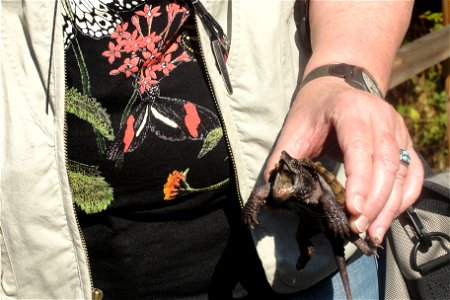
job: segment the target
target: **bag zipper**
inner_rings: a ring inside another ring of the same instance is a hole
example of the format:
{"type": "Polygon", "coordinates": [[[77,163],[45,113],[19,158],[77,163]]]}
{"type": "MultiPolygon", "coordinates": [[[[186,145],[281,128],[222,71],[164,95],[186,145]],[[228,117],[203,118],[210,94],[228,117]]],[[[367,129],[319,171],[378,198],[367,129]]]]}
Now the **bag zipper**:
{"type": "Polygon", "coordinates": [[[198,46],[199,44],[199,54],[205,74],[206,79],[210,92],[213,101],[221,123],[223,134],[231,163],[235,180],[236,190],[237,197],[240,204],[242,210],[244,206],[242,198],[239,187],[238,175],[235,161],[230,143],[227,132],[223,116],[216,98],[213,86],[212,85],[209,73],[206,64],[203,49],[200,38],[198,23],[196,18],[194,14],[194,21],[196,34],[199,41],[198,46]]]}

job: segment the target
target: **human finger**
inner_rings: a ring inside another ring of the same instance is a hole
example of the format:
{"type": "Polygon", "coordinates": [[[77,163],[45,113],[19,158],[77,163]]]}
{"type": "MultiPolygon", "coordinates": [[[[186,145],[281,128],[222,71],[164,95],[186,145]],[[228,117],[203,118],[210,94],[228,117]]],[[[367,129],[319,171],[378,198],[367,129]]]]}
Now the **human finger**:
{"type": "Polygon", "coordinates": [[[377,243],[381,243],[393,220],[415,202],[420,193],[423,181],[423,167],[420,160],[412,147],[408,147],[407,150],[411,157],[410,165],[401,164],[397,176],[392,192],[388,201],[383,209],[368,229],[368,234],[374,237],[377,243]]]}
{"type": "Polygon", "coordinates": [[[381,211],[370,225],[368,229],[369,235],[375,238],[378,243],[382,241],[386,232],[395,218],[416,200],[420,192],[423,180],[423,168],[419,158],[412,147],[412,142],[407,129],[401,116],[397,114],[397,120],[395,129],[396,139],[399,145],[405,145],[398,150],[399,166],[391,193],[387,201],[381,211]]]}
{"type": "Polygon", "coordinates": [[[424,178],[424,168],[420,158],[414,149],[411,147],[407,149],[411,158],[410,164],[408,168],[408,175],[405,181],[404,186],[404,191],[402,204],[399,209],[399,214],[403,212],[413,204],[418,198],[422,189],[424,178]]]}
{"type": "MultiPolygon", "coordinates": [[[[364,232],[382,210],[388,200],[393,188],[399,167],[398,152],[399,147],[395,135],[395,127],[391,121],[394,117],[390,116],[383,116],[382,118],[380,113],[371,115],[371,122],[372,126],[371,134],[366,134],[372,138],[372,148],[373,154],[370,161],[366,162],[366,165],[371,165],[371,168],[366,171],[365,179],[369,176],[369,182],[365,181],[364,191],[366,196],[363,207],[360,209],[361,215],[352,217],[350,224],[353,230],[357,232],[364,232]]],[[[353,198],[359,193],[350,189],[350,198],[356,204],[358,200],[353,198]]],[[[357,180],[356,175],[354,180],[357,180]]]]}
{"type": "MultiPolygon", "coordinates": [[[[346,205],[349,212],[353,215],[361,216],[366,205],[366,200],[368,196],[371,183],[372,163],[372,154],[369,146],[366,146],[368,141],[359,140],[356,136],[352,144],[352,151],[344,151],[344,156],[346,175],[347,179],[346,184],[346,195],[349,200],[346,205]],[[346,157],[352,157],[351,159],[346,157]]],[[[368,224],[368,221],[362,218],[356,226],[358,227],[358,232],[364,231],[368,224]]]]}
{"type": "Polygon", "coordinates": [[[388,199],[375,219],[370,225],[367,230],[369,236],[374,237],[376,242],[380,245],[387,230],[390,226],[392,222],[398,215],[401,206],[402,206],[404,195],[404,184],[408,175],[409,171],[408,167],[404,164],[400,164],[394,183],[393,187],[388,199]]]}
{"type": "MultiPolygon", "coordinates": [[[[351,215],[355,215],[359,216],[364,210],[365,202],[368,195],[371,183],[373,151],[373,140],[371,134],[372,130],[371,125],[367,122],[365,117],[361,118],[359,117],[347,118],[337,121],[335,125],[338,133],[338,139],[344,158],[346,178],[346,206],[351,215]]],[[[363,223],[362,227],[367,227],[363,223]]]]}
{"type": "MultiPolygon", "coordinates": [[[[392,128],[393,130],[392,135],[395,139],[398,145],[402,145],[401,149],[392,149],[397,157],[399,164],[398,170],[396,174],[392,189],[389,194],[386,202],[380,204],[381,210],[375,217],[375,218],[368,228],[368,232],[370,236],[374,237],[379,244],[381,243],[385,233],[395,217],[396,217],[403,201],[404,183],[409,172],[408,167],[410,161],[408,153],[405,149],[409,148],[412,143],[407,129],[401,116],[395,112],[393,112],[392,117],[394,121],[392,128]]],[[[389,189],[386,189],[386,193],[388,193],[389,189]]],[[[371,209],[371,207],[367,207],[367,209],[371,209]]]]}

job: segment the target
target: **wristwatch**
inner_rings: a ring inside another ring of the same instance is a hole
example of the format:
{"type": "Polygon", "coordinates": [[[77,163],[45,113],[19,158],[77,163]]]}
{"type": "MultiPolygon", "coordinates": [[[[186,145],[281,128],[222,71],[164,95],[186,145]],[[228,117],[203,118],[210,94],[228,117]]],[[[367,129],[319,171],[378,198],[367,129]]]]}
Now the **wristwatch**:
{"type": "Polygon", "coordinates": [[[383,94],[381,90],[372,75],[368,71],[363,68],[356,66],[343,63],[338,64],[330,64],[319,67],[310,72],[304,79],[301,86],[302,87],[311,81],[317,78],[325,76],[332,76],[342,78],[351,86],[358,89],[362,90],[367,91],[380,97],[380,98],[384,98],[383,94]]]}

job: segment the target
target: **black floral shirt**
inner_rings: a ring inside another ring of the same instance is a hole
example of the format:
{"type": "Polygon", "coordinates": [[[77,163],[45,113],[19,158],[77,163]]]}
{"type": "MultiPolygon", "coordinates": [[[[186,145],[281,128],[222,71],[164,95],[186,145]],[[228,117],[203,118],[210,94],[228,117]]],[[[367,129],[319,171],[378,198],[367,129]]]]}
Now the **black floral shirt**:
{"type": "Polygon", "coordinates": [[[160,0],[156,1],[128,0],[117,1],[63,0],[64,27],[66,52],[66,92],[68,172],[77,212],[87,245],[94,285],[105,291],[107,298],[163,298],[168,295],[195,295],[206,291],[217,263],[225,248],[229,235],[229,227],[224,208],[227,196],[230,168],[221,124],[202,65],[196,34],[195,24],[188,5],[182,1],[160,0]]]}

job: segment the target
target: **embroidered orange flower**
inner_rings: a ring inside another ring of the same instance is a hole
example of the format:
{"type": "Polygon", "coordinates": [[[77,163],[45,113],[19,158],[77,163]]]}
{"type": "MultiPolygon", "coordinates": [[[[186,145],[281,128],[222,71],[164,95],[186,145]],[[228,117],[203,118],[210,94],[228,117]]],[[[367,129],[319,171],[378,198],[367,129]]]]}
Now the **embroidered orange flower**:
{"type": "Polygon", "coordinates": [[[168,177],[163,189],[164,195],[164,200],[173,200],[177,195],[179,191],[185,189],[180,184],[185,182],[185,175],[182,173],[178,171],[174,170],[168,177]]]}

